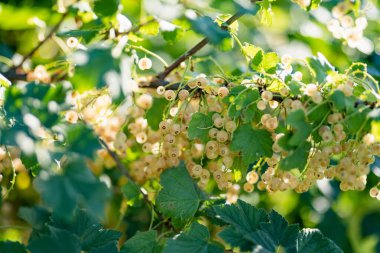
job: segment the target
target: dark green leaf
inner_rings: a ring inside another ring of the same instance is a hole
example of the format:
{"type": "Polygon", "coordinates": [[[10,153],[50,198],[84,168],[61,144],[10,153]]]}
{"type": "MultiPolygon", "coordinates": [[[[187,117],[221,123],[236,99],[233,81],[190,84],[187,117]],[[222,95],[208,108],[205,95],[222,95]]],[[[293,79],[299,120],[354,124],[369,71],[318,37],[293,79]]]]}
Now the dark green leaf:
{"type": "Polygon", "coordinates": [[[312,145],[308,142],[304,142],[304,143],[296,148],[296,149],[289,151],[289,153],[285,158],[280,161],[280,168],[283,170],[299,169],[301,172],[305,168],[308,158],[309,153],[311,146],[312,145]]]}
{"type": "Polygon", "coordinates": [[[245,124],[247,125],[242,125],[238,127],[234,133],[233,138],[231,142],[231,149],[235,151],[240,151],[244,162],[247,166],[263,156],[269,157],[273,154],[272,148],[273,142],[271,136],[269,132],[263,129],[252,128],[249,124],[245,124]]]}
{"type": "Polygon", "coordinates": [[[116,13],[117,9],[118,11],[119,0],[96,0],[94,3],[94,12],[98,15],[103,17],[107,16],[111,16],[116,13]]]}
{"type": "Polygon", "coordinates": [[[124,245],[123,246],[120,253],[152,253],[156,252],[158,246],[157,239],[157,231],[153,230],[148,230],[150,231],[142,232],[137,232],[132,238],[128,239],[124,245]]]}
{"type": "Polygon", "coordinates": [[[253,246],[252,242],[244,238],[242,233],[240,233],[232,226],[228,226],[219,233],[218,232],[218,236],[222,239],[232,247],[237,247],[242,251],[247,251],[251,250],[253,246]]]}
{"type": "Polygon", "coordinates": [[[199,139],[204,142],[206,142],[209,138],[208,132],[209,132],[213,125],[213,121],[210,115],[206,115],[202,113],[198,112],[193,114],[189,123],[188,128],[188,135],[189,139],[193,140],[194,139],[199,139]]]}
{"type": "Polygon", "coordinates": [[[12,241],[0,241],[0,252],[3,253],[27,253],[26,249],[24,245],[18,242],[12,241]]]}
{"type": "Polygon", "coordinates": [[[49,227],[50,233],[49,235],[42,235],[41,237],[35,238],[29,242],[28,249],[33,253],[45,253],[54,251],[54,253],[81,253],[81,248],[79,238],[71,233],[65,230],[57,229],[53,227],[49,227]]]}
{"type": "Polygon", "coordinates": [[[278,213],[272,210],[269,214],[269,222],[260,223],[259,230],[253,232],[245,236],[247,238],[251,240],[255,243],[269,252],[276,252],[279,246],[290,249],[295,247],[296,240],[299,230],[298,225],[289,225],[287,221],[278,213]]]}
{"type": "Polygon", "coordinates": [[[267,221],[267,215],[265,210],[257,208],[239,199],[236,204],[232,205],[219,205],[214,207],[215,212],[218,218],[227,223],[233,226],[239,234],[245,235],[250,233],[258,228],[260,223],[267,221]]]}
{"type": "Polygon", "coordinates": [[[168,102],[165,98],[154,98],[153,103],[151,108],[147,110],[146,114],[146,118],[149,125],[153,130],[158,130],[159,128],[159,123],[162,121],[165,108],[168,102]]]}
{"type": "Polygon", "coordinates": [[[197,186],[192,179],[183,165],[179,166],[181,167],[171,168],[161,174],[160,183],[163,188],[159,193],[156,200],[156,204],[159,210],[167,217],[171,217],[175,226],[179,227],[185,225],[194,215],[198,209],[200,202],[204,197],[197,186]]]}
{"type": "Polygon", "coordinates": [[[191,21],[192,26],[195,32],[196,32],[203,35],[213,44],[219,44],[221,43],[223,39],[227,38],[230,36],[228,32],[222,29],[209,17],[203,16],[205,17],[200,17],[191,21]]]}
{"type": "Polygon", "coordinates": [[[295,252],[300,253],[312,253],[316,252],[321,253],[343,253],[343,251],[332,241],[326,237],[322,235],[322,234],[319,230],[315,229],[302,229],[299,234],[297,238],[297,241],[296,248],[295,252]]]}
{"type": "Polygon", "coordinates": [[[312,130],[311,126],[306,121],[305,114],[303,110],[300,109],[298,110],[293,111],[288,115],[287,120],[288,125],[292,127],[293,133],[288,142],[289,145],[294,146],[298,146],[305,142],[310,134],[312,130]]]}
{"type": "Polygon", "coordinates": [[[65,142],[67,147],[70,152],[73,152],[92,158],[101,147],[97,137],[92,129],[86,125],[81,123],[76,124],[72,124],[68,125],[65,134],[64,132],[65,138],[65,142]]]}
{"type": "Polygon", "coordinates": [[[86,167],[85,162],[78,159],[71,159],[63,169],[63,175],[54,175],[49,177],[39,178],[35,179],[35,185],[46,205],[50,207],[59,215],[66,217],[72,216],[74,210],[77,205],[85,207],[93,214],[99,216],[103,216],[104,206],[106,201],[109,197],[109,192],[105,184],[98,181],[95,177],[86,167]]]}
{"type": "Polygon", "coordinates": [[[210,238],[210,233],[206,227],[194,221],[189,229],[189,230],[179,235],[177,238],[168,240],[167,245],[164,249],[163,253],[196,253],[194,252],[201,253],[222,253],[224,252],[223,248],[216,244],[211,242],[209,242],[210,238]]]}

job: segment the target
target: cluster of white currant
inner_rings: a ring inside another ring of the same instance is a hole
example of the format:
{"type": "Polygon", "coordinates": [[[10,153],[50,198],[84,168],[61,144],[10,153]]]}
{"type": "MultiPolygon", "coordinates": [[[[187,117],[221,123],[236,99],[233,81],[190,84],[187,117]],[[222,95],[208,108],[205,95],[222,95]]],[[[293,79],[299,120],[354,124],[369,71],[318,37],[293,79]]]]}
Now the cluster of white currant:
{"type": "Polygon", "coordinates": [[[342,39],[347,42],[347,45],[352,48],[356,48],[363,52],[368,54],[373,51],[373,46],[369,45],[369,40],[363,36],[363,32],[367,25],[367,20],[365,16],[358,17],[355,20],[350,12],[352,12],[353,4],[349,2],[342,2],[335,6],[332,10],[333,19],[330,20],[327,24],[328,30],[332,33],[334,37],[338,39],[342,39]]]}
{"type": "Polygon", "coordinates": [[[46,84],[51,82],[51,76],[44,65],[39,65],[35,67],[33,71],[28,72],[27,77],[27,81],[30,82],[34,81],[40,83],[46,83],[46,84]]]}

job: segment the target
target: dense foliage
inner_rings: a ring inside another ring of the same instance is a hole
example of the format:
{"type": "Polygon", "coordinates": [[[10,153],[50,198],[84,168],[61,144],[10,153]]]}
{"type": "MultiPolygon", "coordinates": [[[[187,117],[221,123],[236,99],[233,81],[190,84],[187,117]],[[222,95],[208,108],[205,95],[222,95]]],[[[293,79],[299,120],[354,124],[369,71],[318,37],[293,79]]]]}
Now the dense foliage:
{"type": "Polygon", "coordinates": [[[302,0],[292,1],[159,1],[101,0],[11,1],[0,4],[0,165],[1,201],[0,252],[62,253],[195,252],[376,252],[380,250],[378,223],[380,215],[380,144],[379,29],[380,11],[375,2],[302,0]]]}

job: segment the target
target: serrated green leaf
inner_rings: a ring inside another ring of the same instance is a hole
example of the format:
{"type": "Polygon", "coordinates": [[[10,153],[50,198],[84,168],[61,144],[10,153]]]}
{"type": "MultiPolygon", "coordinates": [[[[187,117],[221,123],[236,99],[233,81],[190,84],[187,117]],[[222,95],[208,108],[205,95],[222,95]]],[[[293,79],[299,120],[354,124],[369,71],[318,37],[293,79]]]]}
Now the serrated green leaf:
{"type": "Polygon", "coordinates": [[[305,168],[308,158],[309,153],[311,146],[312,145],[308,142],[304,142],[303,144],[299,146],[295,149],[290,151],[288,155],[280,161],[280,168],[283,170],[299,169],[301,172],[305,168]]]}
{"type": "Polygon", "coordinates": [[[288,114],[287,121],[288,125],[292,127],[292,135],[287,143],[292,146],[297,146],[301,145],[306,141],[312,130],[312,127],[306,122],[305,113],[302,109],[298,109],[298,110],[293,111],[288,114]]]}
{"type": "Polygon", "coordinates": [[[159,124],[163,119],[164,111],[166,106],[168,102],[165,98],[154,98],[153,102],[152,107],[148,109],[145,116],[150,127],[154,130],[158,130],[159,128],[159,124]]]}
{"type": "Polygon", "coordinates": [[[238,232],[243,235],[248,234],[254,231],[258,228],[260,223],[267,221],[267,215],[264,209],[259,209],[239,199],[236,204],[232,205],[222,205],[214,206],[213,208],[217,216],[217,218],[228,224],[232,225],[236,230],[238,232]]]}
{"type": "Polygon", "coordinates": [[[218,234],[219,237],[232,247],[237,247],[242,251],[249,251],[253,248],[253,243],[250,241],[244,238],[242,234],[237,231],[233,226],[228,226],[219,233],[218,234]]]}
{"type": "Polygon", "coordinates": [[[74,210],[77,205],[87,207],[90,213],[99,216],[103,215],[105,203],[108,200],[110,193],[104,183],[99,182],[91,172],[87,168],[84,162],[77,159],[71,159],[63,169],[62,175],[54,175],[47,178],[38,177],[35,181],[35,186],[47,206],[52,208],[57,214],[64,217],[68,217],[72,216],[74,210]]]}
{"type": "Polygon", "coordinates": [[[132,202],[132,203],[137,200],[140,196],[141,195],[140,188],[137,184],[130,180],[128,180],[128,181],[126,184],[122,186],[121,190],[123,194],[128,201],[128,202],[132,202]]]}
{"type": "Polygon", "coordinates": [[[234,133],[231,143],[231,149],[235,151],[241,151],[241,156],[246,166],[250,165],[252,163],[257,160],[261,157],[268,157],[272,156],[273,151],[272,150],[273,141],[269,132],[263,129],[253,128],[248,124],[246,124],[238,127],[234,133]]]}
{"type": "Polygon", "coordinates": [[[211,44],[219,44],[221,43],[223,39],[227,38],[230,36],[228,32],[229,31],[222,30],[210,17],[204,16],[190,21],[195,32],[196,32],[203,35],[209,40],[211,44]]]}
{"type": "Polygon", "coordinates": [[[34,229],[41,230],[43,229],[45,225],[49,220],[51,214],[45,209],[41,207],[35,206],[34,207],[28,208],[24,207],[20,208],[19,213],[18,212],[19,217],[28,222],[34,229]]]}
{"type": "Polygon", "coordinates": [[[339,90],[335,90],[329,97],[329,100],[332,101],[333,104],[336,109],[341,111],[342,110],[348,109],[348,110],[353,108],[355,103],[355,101],[356,99],[352,97],[346,97],[343,92],[339,90]]]}
{"type": "Polygon", "coordinates": [[[299,229],[298,225],[289,225],[287,221],[279,214],[273,210],[269,214],[269,222],[264,222],[260,223],[259,229],[245,236],[247,238],[251,240],[256,244],[259,245],[260,250],[264,251],[263,248],[269,252],[276,252],[279,246],[289,249],[295,248],[295,242],[298,235],[299,229]]]}
{"type": "Polygon", "coordinates": [[[50,233],[41,236],[30,240],[28,247],[31,253],[44,253],[51,252],[53,248],[55,253],[81,253],[81,248],[79,238],[71,233],[67,231],[59,229],[53,227],[49,227],[50,233]]]}
{"type": "Polygon", "coordinates": [[[259,50],[252,59],[251,63],[251,67],[254,69],[256,69],[260,65],[263,60],[264,56],[264,54],[262,50],[259,50]]]}
{"type": "Polygon", "coordinates": [[[12,241],[0,241],[0,252],[3,253],[27,253],[27,251],[24,245],[18,242],[12,241]]]}
{"type": "Polygon", "coordinates": [[[158,246],[157,239],[157,231],[155,230],[148,230],[150,231],[142,232],[137,232],[134,236],[127,240],[121,249],[120,253],[152,253],[156,252],[158,246]]]}
{"type": "Polygon", "coordinates": [[[208,131],[212,128],[213,124],[213,121],[210,115],[206,115],[202,113],[198,112],[193,114],[189,123],[188,128],[188,135],[189,139],[193,140],[195,139],[199,139],[204,142],[206,142],[209,138],[208,131]]]}
{"type": "Polygon", "coordinates": [[[205,198],[190,176],[185,167],[182,165],[175,168],[170,168],[161,174],[160,183],[163,188],[160,191],[156,199],[156,204],[159,211],[163,213],[166,217],[170,217],[176,227],[180,227],[186,224],[194,215],[198,209],[200,202],[205,198]]]}
{"type": "Polygon", "coordinates": [[[332,241],[326,237],[322,235],[322,234],[319,230],[315,229],[310,229],[306,228],[301,230],[297,238],[296,249],[294,252],[301,253],[312,253],[316,252],[321,253],[343,253],[343,251],[332,241]]]}
{"type": "Polygon", "coordinates": [[[94,3],[94,11],[96,15],[103,17],[111,16],[115,14],[118,9],[119,1],[120,0],[96,0],[94,3]]]}
{"type": "Polygon", "coordinates": [[[193,252],[202,253],[223,253],[224,251],[222,247],[214,243],[210,242],[210,233],[206,227],[194,221],[191,225],[188,231],[180,234],[177,238],[168,240],[166,246],[163,251],[163,253],[179,253],[177,252],[186,253],[195,253],[193,252]]]}

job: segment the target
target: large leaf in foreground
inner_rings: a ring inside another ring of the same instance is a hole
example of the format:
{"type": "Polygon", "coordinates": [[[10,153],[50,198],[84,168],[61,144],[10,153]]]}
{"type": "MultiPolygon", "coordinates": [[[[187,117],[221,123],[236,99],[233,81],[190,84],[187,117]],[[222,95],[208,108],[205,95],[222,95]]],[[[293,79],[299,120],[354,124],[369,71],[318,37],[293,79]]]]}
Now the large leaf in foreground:
{"type": "Polygon", "coordinates": [[[178,167],[169,169],[162,173],[160,182],[163,188],[159,193],[157,197],[156,202],[159,211],[163,213],[166,217],[171,217],[175,226],[182,226],[188,222],[194,215],[199,207],[200,201],[204,198],[201,192],[192,179],[183,165],[178,167]]]}

